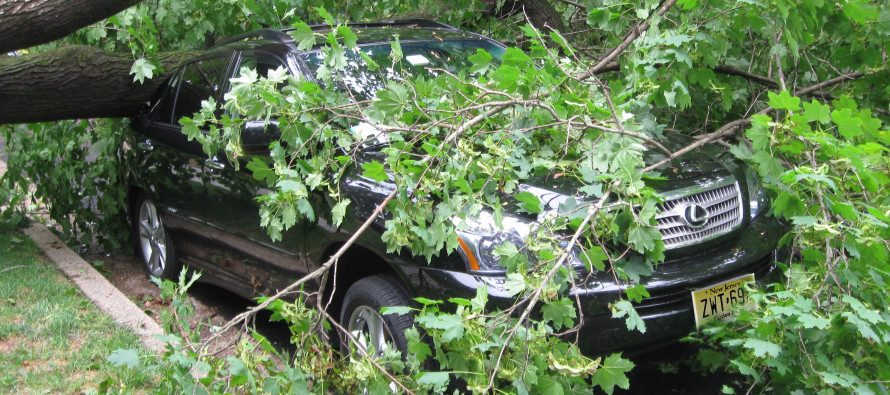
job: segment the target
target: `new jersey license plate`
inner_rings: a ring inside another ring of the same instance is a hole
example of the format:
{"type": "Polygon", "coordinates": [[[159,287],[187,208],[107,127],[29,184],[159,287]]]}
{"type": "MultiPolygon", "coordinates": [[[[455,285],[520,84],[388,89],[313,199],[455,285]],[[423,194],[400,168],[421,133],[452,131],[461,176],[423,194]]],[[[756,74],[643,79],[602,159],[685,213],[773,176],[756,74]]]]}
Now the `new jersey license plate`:
{"type": "Polygon", "coordinates": [[[749,300],[747,291],[743,285],[748,282],[754,281],[754,274],[747,274],[721,283],[697,290],[692,291],[692,296],[695,316],[696,326],[700,326],[704,322],[715,319],[719,319],[723,320],[730,319],[734,316],[734,308],[737,306],[743,306],[747,304],[749,300]]]}

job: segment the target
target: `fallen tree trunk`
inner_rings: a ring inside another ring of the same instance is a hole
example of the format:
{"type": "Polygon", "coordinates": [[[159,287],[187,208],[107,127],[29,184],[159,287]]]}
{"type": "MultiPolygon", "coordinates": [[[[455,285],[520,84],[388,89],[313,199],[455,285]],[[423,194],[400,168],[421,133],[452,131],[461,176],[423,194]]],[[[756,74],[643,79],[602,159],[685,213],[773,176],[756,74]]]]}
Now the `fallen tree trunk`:
{"type": "MultiPolygon", "coordinates": [[[[90,46],[68,46],[45,52],[23,56],[0,57],[0,124],[46,122],[67,119],[110,117],[128,117],[134,115],[145,103],[167,75],[158,75],[142,84],[135,82],[129,72],[134,60],[130,54],[110,53],[90,46]]],[[[196,54],[195,52],[172,52],[158,55],[167,74],[174,71],[177,65],[196,54]]]]}
{"type": "Polygon", "coordinates": [[[62,38],[83,27],[114,15],[139,2],[139,0],[0,0],[0,54],[49,42],[62,38]]]}

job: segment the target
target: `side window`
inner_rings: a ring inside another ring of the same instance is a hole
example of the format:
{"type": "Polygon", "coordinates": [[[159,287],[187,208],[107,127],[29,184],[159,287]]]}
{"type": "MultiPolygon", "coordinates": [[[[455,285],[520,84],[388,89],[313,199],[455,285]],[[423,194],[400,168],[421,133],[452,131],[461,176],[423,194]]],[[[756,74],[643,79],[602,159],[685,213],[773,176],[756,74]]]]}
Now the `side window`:
{"type": "Polygon", "coordinates": [[[185,116],[189,117],[200,110],[202,101],[212,97],[218,99],[220,90],[224,84],[228,58],[212,58],[198,61],[187,65],[183,73],[173,115],[173,123],[176,124],[178,119],[185,116]]]}
{"type": "Polygon", "coordinates": [[[273,58],[263,57],[259,57],[248,55],[244,55],[241,60],[236,71],[235,76],[237,77],[241,75],[241,69],[245,67],[251,69],[256,70],[260,77],[264,77],[268,76],[268,72],[284,66],[281,62],[273,58]]]}
{"type": "Polygon", "coordinates": [[[149,119],[154,122],[171,123],[172,114],[175,102],[176,90],[178,86],[181,69],[177,73],[170,77],[166,85],[159,87],[151,101],[151,106],[149,119]]]}

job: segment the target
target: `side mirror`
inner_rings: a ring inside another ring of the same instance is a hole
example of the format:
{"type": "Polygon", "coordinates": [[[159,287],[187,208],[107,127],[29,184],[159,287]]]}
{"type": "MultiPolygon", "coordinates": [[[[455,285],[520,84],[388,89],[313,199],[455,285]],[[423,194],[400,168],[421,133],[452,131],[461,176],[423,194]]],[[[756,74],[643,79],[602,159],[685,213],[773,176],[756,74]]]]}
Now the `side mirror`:
{"type": "Polygon", "coordinates": [[[241,140],[244,153],[250,155],[263,155],[269,153],[269,145],[274,141],[280,139],[281,135],[279,129],[279,125],[277,121],[270,121],[267,123],[263,121],[246,121],[242,128],[241,140]]]}

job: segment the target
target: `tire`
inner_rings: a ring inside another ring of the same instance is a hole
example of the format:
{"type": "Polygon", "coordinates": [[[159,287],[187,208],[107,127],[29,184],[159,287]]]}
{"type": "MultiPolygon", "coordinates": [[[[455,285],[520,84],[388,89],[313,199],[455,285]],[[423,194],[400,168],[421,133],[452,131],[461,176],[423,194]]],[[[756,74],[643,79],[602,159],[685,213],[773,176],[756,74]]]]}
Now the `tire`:
{"type": "Polygon", "coordinates": [[[177,264],[172,241],[154,202],[143,194],[137,200],[136,211],[133,219],[135,240],[137,252],[142,259],[143,266],[149,276],[174,280],[179,273],[179,265],[177,264]]]}
{"type": "MultiPolygon", "coordinates": [[[[375,352],[374,356],[382,356],[384,348],[392,346],[397,348],[404,356],[407,350],[407,340],[405,336],[405,331],[414,325],[413,318],[410,314],[398,314],[381,315],[379,310],[383,307],[396,306],[413,306],[414,304],[403,284],[393,275],[375,275],[358,281],[347,290],[342,306],[340,318],[340,323],[356,340],[363,347],[367,350],[369,345],[373,345],[375,352]]],[[[351,342],[347,336],[341,334],[340,350],[344,357],[348,357],[355,344],[351,342]]]]}

